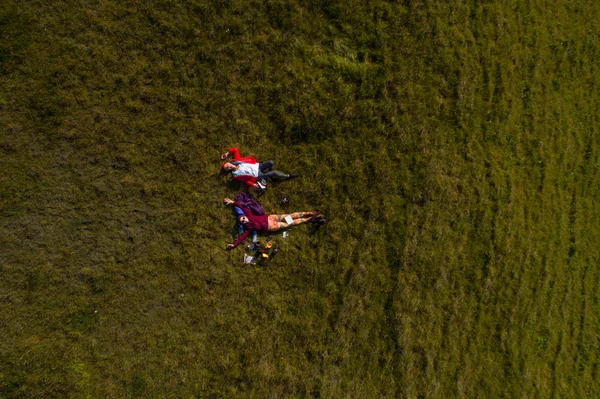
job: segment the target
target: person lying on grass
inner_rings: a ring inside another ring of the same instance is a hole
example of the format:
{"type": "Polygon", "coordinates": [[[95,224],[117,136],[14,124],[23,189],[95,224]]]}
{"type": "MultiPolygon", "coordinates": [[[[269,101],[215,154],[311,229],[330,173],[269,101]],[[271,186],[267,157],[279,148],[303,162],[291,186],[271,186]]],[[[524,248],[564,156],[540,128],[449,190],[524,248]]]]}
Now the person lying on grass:
{"type": "Polygon", "coordinates": [[[236,206],[242,210],[245,214],[238,217],[238,222],[244,226],[244,232],[236,238],[232,244],[228,244],[226,248],[228,250],[233,249],[246,239],[250,233],[256,231],[260,233],[274,232],[311,221],[317,225],[321,225],[325,223],[324,215],[318,215],[316,211],[298,212],[290,214],[268,215],[255,215],[252,211],[236,201],[229,198],[224,198],[224,205],[232,205],[236,206]],[[288,216],[292,219],[288,224],[288,216]]]}
{"type": "Polygon", "coordinates": [[[231,172],[234,179],[240,181],[253,188],[260,189],[258,182],[260,179],[275,178],[286,180],[292,179],[299,176],[296,174],[287,174],[273,170],[275,162],[271,160],[260,163],[257,162],[256,158],[252,156],[246,157],[242,157],[239,151],[236,147],[232,147],[225,153],[220,156],[223,161],[232,155],[233,161],[222,163],[222,169],[227,172],[231,172]]]}

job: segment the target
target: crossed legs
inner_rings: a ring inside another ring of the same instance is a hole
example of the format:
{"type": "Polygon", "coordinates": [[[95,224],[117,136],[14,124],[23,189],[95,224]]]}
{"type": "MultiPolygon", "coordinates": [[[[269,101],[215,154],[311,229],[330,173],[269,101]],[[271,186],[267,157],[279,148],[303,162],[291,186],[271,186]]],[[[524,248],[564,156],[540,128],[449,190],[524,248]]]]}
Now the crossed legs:
{"type": "Polygon", "coordinates": [[[310,221],[313,217],[317,215],[317,212],[313,211],[306,212],[297,212],[288,215],[293,219],[292,223],[288,223],[284,220],[288,214],[272,215],[268,215],[268,231],[276,231],[287,228],[292,226],[297,225],[310,221]]]}
{"type": "Polygon", "coordinates": [[[273,178],[284,179],[288,179],[292,176],[289,174],[284,173],[274,170],[274,161],[270,160],[259,164],[259,169],[258,178],[261,179],[273,178]]]}

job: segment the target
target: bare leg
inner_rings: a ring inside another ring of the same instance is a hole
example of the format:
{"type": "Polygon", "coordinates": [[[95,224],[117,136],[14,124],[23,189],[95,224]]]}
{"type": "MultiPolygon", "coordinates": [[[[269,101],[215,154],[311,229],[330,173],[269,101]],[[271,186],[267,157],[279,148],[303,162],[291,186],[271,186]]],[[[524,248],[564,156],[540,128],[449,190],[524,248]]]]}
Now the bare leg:
{"type": "Polygon", "coordinates": [[[293,219],[292,223],[288,223],[284,220],[288,215],[284,214],[280,215],[268,215],[268,231],[276,231],[311,221],[316,214],[316,212],[311,211],[309,212],[300,212],[294,213],[289,215],[293,219]]]}
{"type": "Polygon", "coordinates": [[[278,222],[277,229],[275,230],[279,230],[291,227],[292,226],[299,225],[308,222],[312,219],[308,218],[297,218],[299,219],[294,219],[290,225],[286,222],[278,222]]]}
{"type": "Polygon", "coordinates": [[[309,211],[305,212],[298,212],[290,214],[290,216],[293,218],[291,219],[309,218],[314,216],[318,213],[315,211],[309,211]]]}
{"type": "Polygon", "coordinates": [[[279,222],[284,221],[287,216],[289,216],[293,219],[314,217],[317,213],[316,211],[306,211],[304,212],[297,212],[290,214],[269,215],[270,219],[271,217],[273,218],[279,222]]]}

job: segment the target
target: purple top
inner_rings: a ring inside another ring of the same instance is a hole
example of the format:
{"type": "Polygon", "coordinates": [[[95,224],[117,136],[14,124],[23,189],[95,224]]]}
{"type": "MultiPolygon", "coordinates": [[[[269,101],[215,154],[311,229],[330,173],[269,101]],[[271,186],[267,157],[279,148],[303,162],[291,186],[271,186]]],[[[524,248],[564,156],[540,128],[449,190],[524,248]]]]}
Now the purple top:
{"type": "Polygon", "coordinates": [[[234,205],[241,209],[249,220],[249,222],[244,227],[245,231],[234,240],[233,244],[235,248],[237,246],[247,238],[250,233],[254,231],[261,232],[268,232],[268,215],[262,215],[258,216],[253,214],[250,210],[242,205],[236,201],[234,205]]]}

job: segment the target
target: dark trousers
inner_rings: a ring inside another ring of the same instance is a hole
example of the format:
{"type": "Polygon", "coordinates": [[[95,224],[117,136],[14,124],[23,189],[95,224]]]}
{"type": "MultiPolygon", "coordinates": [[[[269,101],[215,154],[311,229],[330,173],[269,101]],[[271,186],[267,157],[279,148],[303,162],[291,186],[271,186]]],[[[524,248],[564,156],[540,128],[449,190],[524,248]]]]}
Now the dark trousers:
{"type": "Polygon", "coordinates": [[[276,178],[285,179],[289,177],[288,175],[277,171],[273,171],[274,165],[274,161],[270,160],[259,164],[259,168],[258,179],[264,179],[276,177],[276,178]]]}

